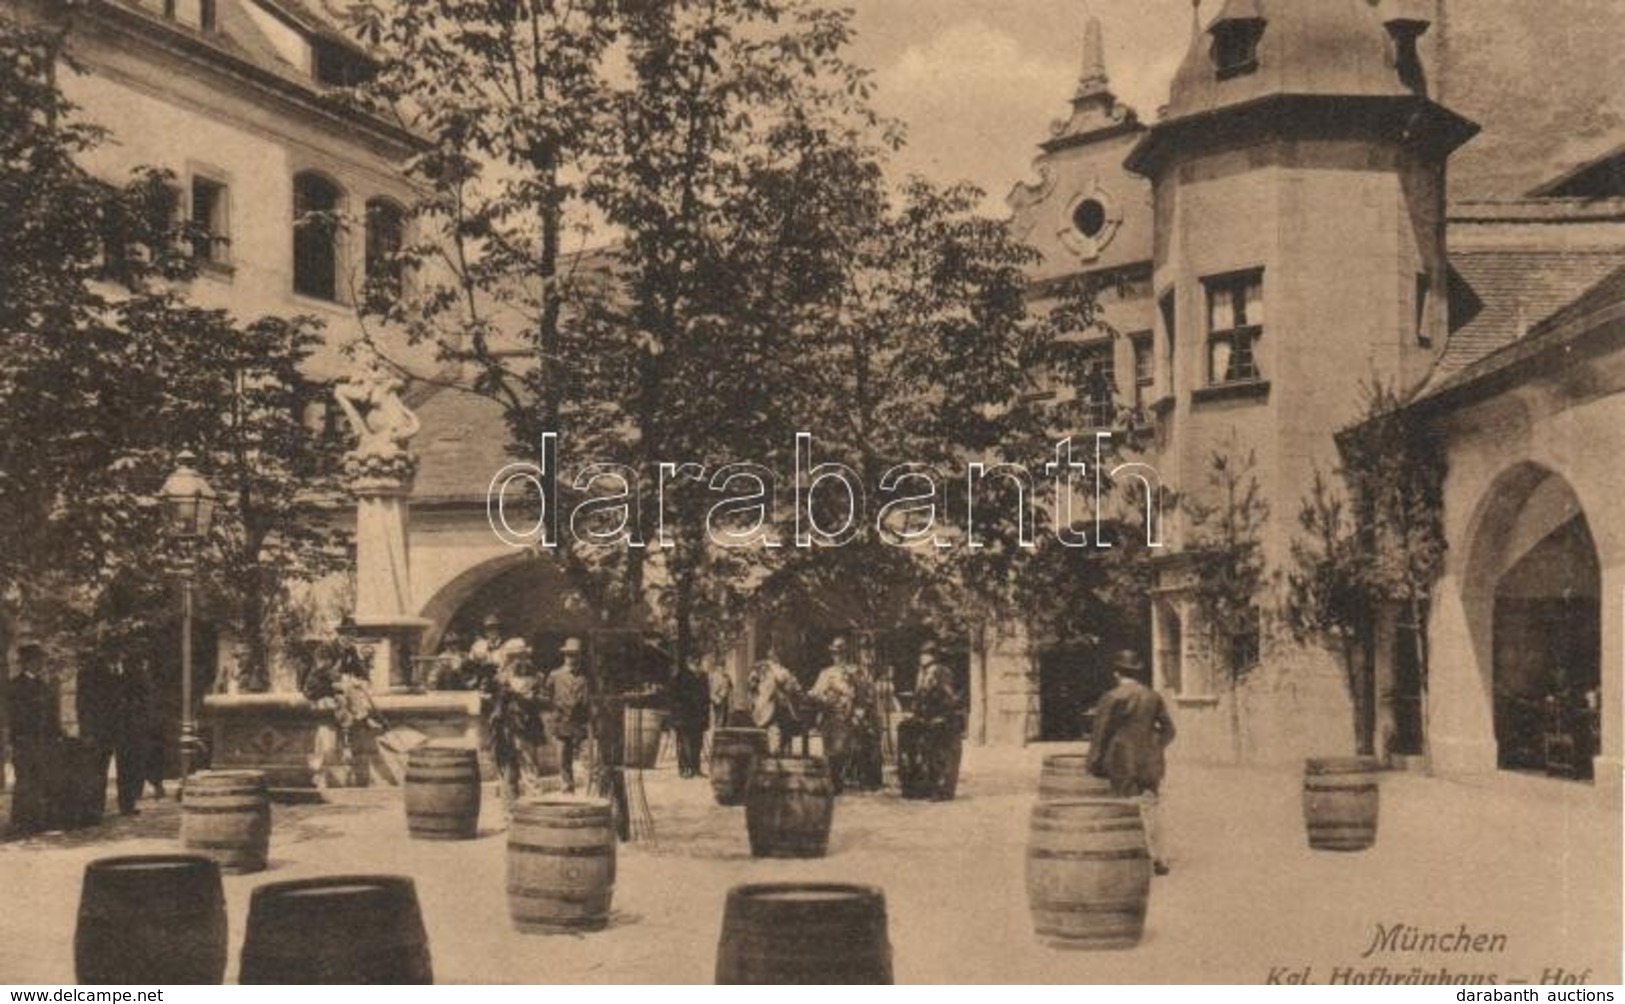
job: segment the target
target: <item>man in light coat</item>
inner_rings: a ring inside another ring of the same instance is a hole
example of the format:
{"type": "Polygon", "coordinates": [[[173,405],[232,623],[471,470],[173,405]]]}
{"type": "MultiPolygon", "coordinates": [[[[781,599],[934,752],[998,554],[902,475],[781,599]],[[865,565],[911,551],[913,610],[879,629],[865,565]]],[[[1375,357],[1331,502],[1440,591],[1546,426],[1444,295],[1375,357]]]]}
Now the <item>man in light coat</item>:
{"type": "Polygon", "coordinates": [[[1175,727],[1162,697],[1138,679],[1146,669],[1137,653],[1125,649],[1113,655],[1112,665],[1117,684],[1100,699],[1095,710],[1089,757],[1090,772],[1111,782],[1113,794],[1121,798],[1139,798],[1155,874],[1167,874],[1168,866],[1161,854],[1157,807],[1160,787],[1166,772],[1164,750],[1175,738],[1175,727]]]}

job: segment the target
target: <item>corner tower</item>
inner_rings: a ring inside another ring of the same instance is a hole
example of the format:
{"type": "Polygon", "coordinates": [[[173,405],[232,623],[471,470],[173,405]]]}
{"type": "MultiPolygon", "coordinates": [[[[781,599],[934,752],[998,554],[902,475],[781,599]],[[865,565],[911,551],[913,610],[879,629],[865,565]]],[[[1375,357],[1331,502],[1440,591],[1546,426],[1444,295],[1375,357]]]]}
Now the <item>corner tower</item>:
{"type": "MultiPolygon", "coordinates": [[[[1155,218],[1156,375],[1161,475],[1174,488],[1201,497],[1213,453],[1254,454],[1261,496],[1271,505],[1262,545],[1270,569],[1286,567],[1299,505],[1316,473],[1335,467],[1334,434],[1361,413],[1363,384],[1377,379],[1407,391],[1422,383],[1444,345],[1446,333],[1445,191],[1447,159],[1478,127],[1430,99],[1416,45],[1430,25],[1412,7],[1361,0],[1228,0],[1204,28],[1198,0],[1193,6],[1192,44],[1172,84],[1164,117],[1134,146],[1126,167],[1151,180],[1155,218]]],[[[1223,696],[1226,660],[1256,650],[1195,623],[1176,555],[1164,566],[1157,605],[1157,680],[1187,694],[1223,696]]],[[[1295,671],[1290,693],[1314,707],[1282,708],[1252,726],[1256,759],[1286,759],[1352,730],[1334,665],[1323,673],[1295,671]],[[1304,683],[1325,674],[1329,687],[1304,683]]],[[[1266,653],[1259,662],[1266,676],[1304,653],[1266,653]]]]}

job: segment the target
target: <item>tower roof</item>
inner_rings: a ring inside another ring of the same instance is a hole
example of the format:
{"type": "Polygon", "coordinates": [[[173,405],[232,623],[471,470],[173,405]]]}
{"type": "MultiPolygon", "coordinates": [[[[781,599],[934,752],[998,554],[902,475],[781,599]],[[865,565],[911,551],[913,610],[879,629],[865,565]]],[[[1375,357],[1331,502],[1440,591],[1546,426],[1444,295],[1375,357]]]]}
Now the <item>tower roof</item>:
{"type": "Polygon", "coordinates": [[[1414,93],[1397,72],[1389,33],[1377,8],[1367,0],[1226,0],[1216,17],[1203,29],[1197,16],[1190,48],[1173,81],[1165,118],[1174,119],[1213,111],[1275,95],[1366,97],[1403,96],[1414,93]]]}

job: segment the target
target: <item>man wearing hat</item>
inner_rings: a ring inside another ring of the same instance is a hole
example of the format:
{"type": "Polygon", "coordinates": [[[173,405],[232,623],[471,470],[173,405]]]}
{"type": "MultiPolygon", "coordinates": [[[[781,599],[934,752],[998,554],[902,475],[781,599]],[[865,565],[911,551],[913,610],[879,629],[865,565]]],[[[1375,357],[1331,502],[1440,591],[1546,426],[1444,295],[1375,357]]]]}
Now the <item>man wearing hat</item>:
{"type": "Polygon", "coordinates": [[[546,731],[553,741],[558,754],[563,792],[575,792],[574,762],[581,744],[589,735],[592,710],[589,682],[580,665],[582,646],[579,638],[571,637],[566,639],[561,648],[562,665],[547,675],[542,691],[542,701],[546,718],[546,731]]]}
{"type": "Polygon", "coordinates": [[[47,828],[49,816],[45,775],[49,744],[59,737],[60,729],[54,692],[44,677],[44,649],[37,640],[26,638],[19,642],[17,650],[20,672],[10,683],[9,706],[10,735],[16,782],[12,802],[12,830],[19,835],[36,833],[47,828]]]}
{"type": "Polygon", "coordinates": [[[829,645],[831,664],[821,672],[808,694],[819,706],[818,725],[836,793],[841,793],[849,781],[856,781],[854,768],[857,755],[863,746],[864,711],[866,702],[872,714],[872,688],[866,688],[857,668],[848,661],[846,639],[837,636],[829,645]]]}
{"type": "Polygon", "coordinates": [[[1111,661],[1117,684],[1100,699],[1096,707],[1088,763],[1091,774],[1110,780],[1115,796],[1139,798],[1155,873],[1167,874],[1169,868],[1161,855],[1156,813],[1159,788],[1165,774],[1164,748],[1175,738],[1175,728],[1162,697],[1139,681],[1146,668],[1137,653],[1129,649],[1117,652],[1111,661]]]}
{"type": "Polygon", "coordinates": [[[921,649],[912,704],[912,716],[922,730],[925,766],[934,798],[945,798],[949,789],[949,775],[954,769],[954,744],[959,740],[962,729],[960,697],[949,671],[941,662],[935,644],[927,642],[921,649]]]}

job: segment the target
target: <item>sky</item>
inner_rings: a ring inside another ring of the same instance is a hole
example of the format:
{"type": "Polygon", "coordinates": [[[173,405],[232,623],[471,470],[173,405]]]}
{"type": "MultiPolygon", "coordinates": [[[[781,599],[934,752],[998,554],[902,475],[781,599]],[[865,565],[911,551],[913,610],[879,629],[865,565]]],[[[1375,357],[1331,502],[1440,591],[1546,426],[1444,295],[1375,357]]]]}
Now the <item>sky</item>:
{"type": "Polygon", "coordinates": [[[988,192],[988,209],[1002,211],[1004,197],[1018,180],[1031,180],[1030,165],[1054,120],[1065,118],[1081,69],[1084,23],[1091,13],[1103,23],[1108,73],[1116,95],[1149,122],[1167,99],[1169,82],[1190,42],[1191,0],[844,0],[855,12],[857,39],[850,56],[876,72],[879,110],[908,124],[910,143],[896,166],[944,182],[970,179],[988,192]]]}

